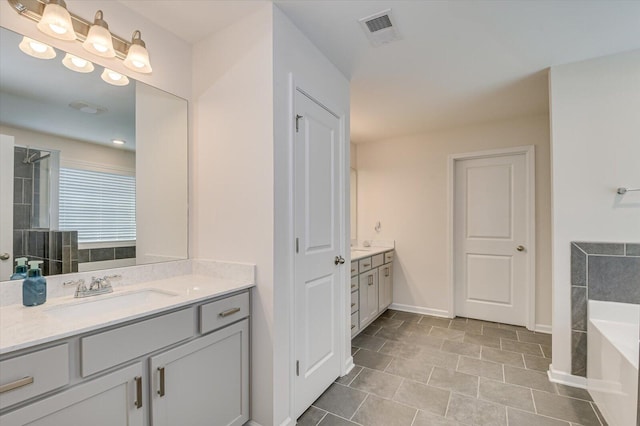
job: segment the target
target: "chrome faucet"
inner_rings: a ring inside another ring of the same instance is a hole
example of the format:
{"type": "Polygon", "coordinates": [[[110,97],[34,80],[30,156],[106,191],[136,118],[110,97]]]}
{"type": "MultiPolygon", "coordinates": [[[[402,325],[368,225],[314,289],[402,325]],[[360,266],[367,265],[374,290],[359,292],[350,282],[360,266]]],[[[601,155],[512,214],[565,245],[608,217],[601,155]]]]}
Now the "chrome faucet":
{"type": "Polygon", "coordinates": [[[112,276],[97,277],[92,277],[91,282],[88,288],[87,288],[83,279],[77,281],[77,285],[74,298],[81,298],[110,293],[114,291],[110,281],[112,279],[116,279],[121,278],[121,275],[110,275],[112,276]]]}

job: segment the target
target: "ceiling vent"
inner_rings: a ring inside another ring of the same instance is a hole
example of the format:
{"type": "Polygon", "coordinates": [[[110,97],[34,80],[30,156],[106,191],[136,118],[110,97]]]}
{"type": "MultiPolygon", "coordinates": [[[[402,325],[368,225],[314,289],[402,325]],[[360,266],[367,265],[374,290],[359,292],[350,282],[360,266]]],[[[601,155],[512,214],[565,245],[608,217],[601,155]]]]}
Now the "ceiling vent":
{"type": "Polygon", "coordinates": [[[401,38],[394,20],[391,9],[388,9],[367,17],[360,19],[359,22],[371,44],[375,47],[401,39],[401,38]]]}

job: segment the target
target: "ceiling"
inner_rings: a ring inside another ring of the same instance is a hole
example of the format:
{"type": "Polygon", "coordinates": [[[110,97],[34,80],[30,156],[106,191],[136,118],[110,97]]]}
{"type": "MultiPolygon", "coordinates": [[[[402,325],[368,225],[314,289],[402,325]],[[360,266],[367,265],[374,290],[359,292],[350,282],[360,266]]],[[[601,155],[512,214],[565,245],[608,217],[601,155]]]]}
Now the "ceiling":
{"type": "MultiPolygon", "coordinates": [[[[451,1],[275,0],[278,6],[351,81],[351,139],[357,143],[523,116],[548,113],[547,69],[551,66],[640,48],[640,1],[519,1],[461,0],[451,1]],[[388,8],[392,9],[402,40],[375,48],[370,45],[357,20],[388,8]]],[[[219,30],[253,11],[262,1],[165,0],[151,2],[147,0],[119,0],[124,4],[191,43],[219,30]]]]}

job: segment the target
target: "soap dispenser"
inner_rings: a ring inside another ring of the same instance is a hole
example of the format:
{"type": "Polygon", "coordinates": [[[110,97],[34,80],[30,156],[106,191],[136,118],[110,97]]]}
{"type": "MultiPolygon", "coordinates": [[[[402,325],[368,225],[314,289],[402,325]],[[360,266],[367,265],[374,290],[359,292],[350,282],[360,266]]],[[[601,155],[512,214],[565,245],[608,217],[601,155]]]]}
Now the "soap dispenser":
{"type": "Polygon", "coordinates": [[[42,275],[39,265],[44,262],[40,261],[29,261],[28,263],[30,268],[27,274],[27,278],[23,281],[23,306],[35,306],[43,304],[46,302],[46,280],[42,275]]]}
{"type": "Polygon", "coordinates": [[[26,278],[27,278],[27,268],[26,263],[28,259],[25,257],[20,257],[22,258],[17,258],[15,259],[16,263],[15,272],[10,276],[10,280],[22,280],[26,278]]]}

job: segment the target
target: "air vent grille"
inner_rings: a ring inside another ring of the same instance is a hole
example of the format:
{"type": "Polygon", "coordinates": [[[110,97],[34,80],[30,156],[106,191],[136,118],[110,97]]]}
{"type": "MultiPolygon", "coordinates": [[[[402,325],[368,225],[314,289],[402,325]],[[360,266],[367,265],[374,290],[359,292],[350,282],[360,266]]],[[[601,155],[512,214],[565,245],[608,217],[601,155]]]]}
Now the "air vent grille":
{"type": "Polygon", "coordinates": [[[392,25],[391,21],[388,15],[384,15],[365,22],[370,32],[374,32],[379,31],[383,29],[391,27],[392,25]]]}
{"type": "Polygon", "coordinates": [[[398,30],[398,26],[391,9],[387,9],[376,14],[359,19],[358,21],[362,29],[372,46],[376,47],[399,40],[402,38],[398,30]]]}

